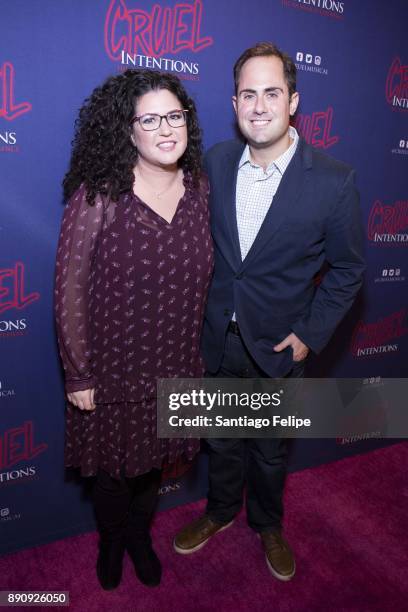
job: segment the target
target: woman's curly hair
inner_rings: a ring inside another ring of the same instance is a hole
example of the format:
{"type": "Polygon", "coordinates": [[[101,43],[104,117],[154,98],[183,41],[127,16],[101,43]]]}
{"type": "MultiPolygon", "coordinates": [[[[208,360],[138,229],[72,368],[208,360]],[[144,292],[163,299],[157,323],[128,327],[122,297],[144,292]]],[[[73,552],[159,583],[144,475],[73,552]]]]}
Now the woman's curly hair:
{"type": "Polygon", "coordinates": [[[131,123],[135,113],[135,103],[138,98],[151,91],[165,89],[174,94],[180,102],[182,108],[187,110],[187,127],[188,141],[186,150],[179,161],[179,166],[192,174],[194,184],[198,186],[201,173],[202,155],[201,133],[195,105],[176,76],[151,70],[128,70],[121,74],[108,78],[102,85],[96,88],[80,109],[75,131],[70,167],[63,181],[64,199],[69,199],[83,182],[86,187],[88,204],[93,205],[97,193],[106,194],[114,201],[118,200],[120,192],[132,191],[134,179],[133,169],[137,161],[138,153],[130,138],[132,131],[131,123]]]}

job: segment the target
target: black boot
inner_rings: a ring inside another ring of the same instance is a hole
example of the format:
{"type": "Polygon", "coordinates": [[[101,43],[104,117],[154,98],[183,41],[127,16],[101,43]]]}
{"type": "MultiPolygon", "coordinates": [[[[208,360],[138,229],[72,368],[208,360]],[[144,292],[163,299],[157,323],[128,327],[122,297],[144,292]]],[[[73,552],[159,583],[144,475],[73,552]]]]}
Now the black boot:
{"type": "Polygon", "coordinates": [[[99,582],[103,589],[108,590],[112,590],[118,587],[121,582],[123,561],[125,550],[124,540],[113,541],[109,541],[101,539],[99,545],[99,551],[96,569],[99,582]]]}
{"type": "Polygon", "coordinates": [[[125,535],[131,497],[131,491],[125,479],[119,480],[113,478],[106,472],[99,469],[94,489],[93,500],[98,529],[100,537],[99,548],[96,570],[98,579],[103,589],[110,590],[117,588],[121,581],[123,561],[125,550],[125,535]]]}
{"type": "Polygon", "coordinates": [[[126,535],[126,549],[133,563],[137,577],[144,584],[151,587],[159,585],[161,578],[162,570],[160,561],[152,547],[151,539],[149,531],[151,521],[155,507],[157,503],[158,493],[161,477],[161,471],[154,469],[148,473],[133,479],[132,480],[132,489],[133,499],[130,507],[126,535]]]}
{"type": "Polygon", "coordinates": [[[133,563],[136,575],[141,582],[147,586],[153,587],[159,585],[160,583],[162,571],[161,563],[152,547],[150,535],[147,533],[144,538],[127,540],[126,549],[133,563]]]}

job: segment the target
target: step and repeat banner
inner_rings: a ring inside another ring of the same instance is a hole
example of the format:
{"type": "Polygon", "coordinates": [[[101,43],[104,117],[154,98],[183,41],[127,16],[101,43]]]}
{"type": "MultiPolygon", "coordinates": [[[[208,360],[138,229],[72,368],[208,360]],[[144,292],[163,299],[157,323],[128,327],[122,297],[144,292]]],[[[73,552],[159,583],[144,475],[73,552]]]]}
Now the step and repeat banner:
{"type": "MultiPolygon", "coordinates": [[[[5,0],[1,3],[0,78],[0,460],[0,552],[9,552],[94,528],[88,487],[74,474],[66,474],[63,467],[64,393],[53,323],[53,280],[55,252],[63,208],[61,182],[68,165],[74,121],[84,99],[109,75],[128,69],[146,67],[178,74],[197,103],[206,147],[236,134],[231,98],[233,92],[232,65],[244,49],[258,41],[271,40],[296,59],[301,104],[294,124],[308,143],[356,167],[363,211],[368,269],[363,290],[349,315],[323,354],[310,360],[308,376],[363,377],[366,384],[376,384],[384,377],[406,377],[408,369],[408,185],[408,50],[406,42],[407,0],[186,0],[179,2],[172,0],[5,0]]],[[[291,447],[290,470],[299,469],[386,444],[379,431],[368,431],[356,437],[327,440],[293,440],[291,447]]],[[[204,452],[191,471],[176,480],[169,471],[161,486],[161,509],[203,497],[206,491],[206,456],[204,452]]]]}

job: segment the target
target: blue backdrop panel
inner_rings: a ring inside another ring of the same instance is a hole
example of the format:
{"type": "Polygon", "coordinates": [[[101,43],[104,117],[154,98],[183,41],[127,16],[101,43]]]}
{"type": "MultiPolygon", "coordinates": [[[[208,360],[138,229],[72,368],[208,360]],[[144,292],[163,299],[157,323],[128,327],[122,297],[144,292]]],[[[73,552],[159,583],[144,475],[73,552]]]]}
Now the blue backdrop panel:
{"type": "MultiPolygon", "coordinates": [[[[130,67],[150,67],[178,73],[197,103],[207,146],[234,135],[232,65],[243,49],[260,40],[272,40],[296,59],[301,103],[295,125],[309,143],[355,166],[361,195],[368,267],[365,286],[352,310],[323,354],[309,362],[310,376],[356,376],[374,380],[382,376],[407,376],[408,341],[407,266],[408,228],[408,198],[406,180],[408,157],[408,50],[406,44],[407,0],[256,0],[232,3],[227,0],[157,0],[38,0],[10,0],[2,3],[2,34],[0,42],[0,158],[1,162],[0,273],[0,552],[9,551],[94,528],[87,487],[63,470],[63,385],[56,348],[52,309],[54,258],[62,212],[61,181],[68,165],[74,120],[83,101],[105,77],[130,67]]],[[[366,450],[386,442],[376,439],[376,432],[367,432],[364,440],[298,440],[292,444],[290,469],[299,469],[366,450]]],[[[206,456],[204,452],[191,472],[176,480],[168,479],[162,486],[161,509],[205,496],[206,487],[206,456]]]]}

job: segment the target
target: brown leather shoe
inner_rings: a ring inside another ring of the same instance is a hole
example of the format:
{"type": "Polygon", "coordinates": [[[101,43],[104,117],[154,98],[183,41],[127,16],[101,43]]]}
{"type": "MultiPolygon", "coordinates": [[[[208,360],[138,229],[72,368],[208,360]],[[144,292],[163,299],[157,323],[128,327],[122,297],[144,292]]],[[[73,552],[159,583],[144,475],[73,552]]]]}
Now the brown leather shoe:
{"type": "Polygon", "coordinates": [[[280,532],[260,532],[260,536],[265,553],[267,565],[272,574],[278,579],[284,581],[290,580],[295,575],[295,562],[292,551],[280,532]]]}
{"type": "Polygon", "coordinates": [[[227,524],[223,524],[212,521],[208,516],[204,515],[183,528],[175,537],[173,544],[175,551],[181,554],[190,554],[202,548],[209,540],[212,536],[233,524],[233,520],[227,524]]]}

